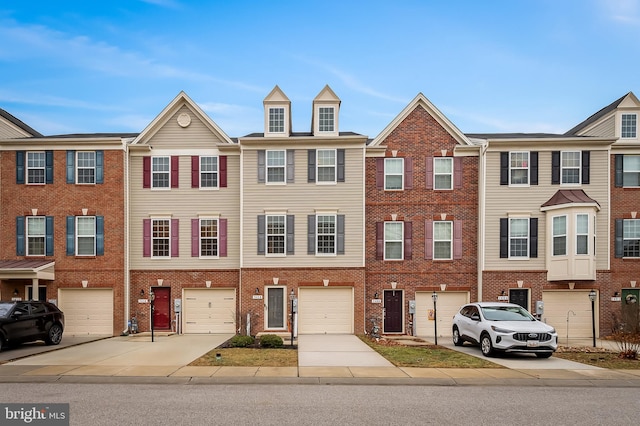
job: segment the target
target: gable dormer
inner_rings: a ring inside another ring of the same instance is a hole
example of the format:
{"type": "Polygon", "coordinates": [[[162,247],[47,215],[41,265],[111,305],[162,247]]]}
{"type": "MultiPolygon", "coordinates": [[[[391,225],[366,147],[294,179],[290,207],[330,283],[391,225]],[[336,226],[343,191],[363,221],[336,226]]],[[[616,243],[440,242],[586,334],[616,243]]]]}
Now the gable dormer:
{"type": "Polygon", "coordinates": [[[640,136],[638,132],[638,123],[640,116],[640,102],[636,96],[631,92],[629,92],[620,103],[617,108],[616,125],[616,137],[619,137],[621,141],[631,141],[636,142],[639,140],[640,136]]]}
{"type": "Polygon", "coordinates": [[[291,133],[291,103],[289,99],[280,88],[276,85],[263,101],[264,109],[264,137],[288,137],[291,133]]]}
{"type": "Polygon", "coordinates": [[[327,84],[313,101],[312,122],[312,132],[314,136],[339,136],[339,109],[341,101],[327,84]]]}

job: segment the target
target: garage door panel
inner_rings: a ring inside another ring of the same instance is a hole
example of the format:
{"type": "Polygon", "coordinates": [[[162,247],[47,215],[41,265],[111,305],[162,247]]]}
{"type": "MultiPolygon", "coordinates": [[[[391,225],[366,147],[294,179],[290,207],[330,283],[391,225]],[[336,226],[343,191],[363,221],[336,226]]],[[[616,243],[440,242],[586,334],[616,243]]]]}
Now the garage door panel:
{"type": "Polygon", "coordinates": [[[65,315],[65,335],[113,335],[113,293],[112,289],[59,289],[59,306],[65,315]]]}
{"type": "Polygon", "coordinates": [[[353,334],[353,288],[323,288],[299,288],[298,317],[298,329],[300,334],[353,334]]]}
{"type": "MultiPolygon", "coordinates": [[[[464,304],[468,303],[470,295],[466,292],[438,292],[437,309],[437,327],[438,337],[447,337],[451,336],[452,324],[452,318],[464,304]]],[[[428,338],[433,339],[435,331],[434,320],[429,318],[429,313],[433,311],[434,306],[432,296],[433,292],[416,292],[416,312],[414,320],[416,324],[416,335],[428,338]]]]}
{"type": "Polygon", "coordinates": [[[235,333],[236,307],[235,289],[184,289],[183,313],[184,317],[184,333],[189,334],[235,333]]]}
{"type": "MultiPolygon", "coordinates": [[[[543,291],[544,312],[542,316],[542,321],[554,327],[558,333],[560,341],[571,339],[593,338],[592,321],[591,302],[588,296],[588,291],[571,290],[571,291],[543,291]]],[[[598,316],[596,311],[596,330],[598,330],[597,321],[598,316]]]]}

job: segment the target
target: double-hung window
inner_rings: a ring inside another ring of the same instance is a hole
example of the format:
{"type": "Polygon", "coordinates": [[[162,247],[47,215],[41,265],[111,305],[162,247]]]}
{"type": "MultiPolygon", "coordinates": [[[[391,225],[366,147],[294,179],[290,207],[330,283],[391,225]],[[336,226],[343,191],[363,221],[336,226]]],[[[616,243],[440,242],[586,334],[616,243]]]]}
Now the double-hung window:
{"type": "Polygon", "coordinates": [[[217,257],[218,255],[219,240],[218,231],[218,219],[212,218],[199,218],[200,240],[200,257],[217,257]]]}
{"type": "Polygon", "coordinates": [[[79,151],[76,153],[77,159],[77,175],[76,180],[78,184],[96,184],[96,153],[92,151],[79,151]]]}
{"type": "Polygon", "coordinates": [[[398,221],[392,222],[384,222],[384,260],[404,260],[404,222],[398,221]]]}
{"type": "Polygon", "coordinates": [[[316,153],[317,155],[317,182],[334,183],[336,182],[336,149],[318,149],[316,153]]]}
{"type": "Polygon", "coordinates": [[[640,187],[640,155],[623,155],[623,187],[640,187]]]}
{"type": "Polygon", "coordinates": [[[384,190],[400,190],[404,189],[404,158],[384,158],[384,190]]]}
{"type": "Polygon", "coordinates": [[[268,125],[269,133],[284,133],[285,129],[285,107],[270,107],[268,111],[268,125]]]}
{"type": "Polygon", "coordinates": [[[80,216],[76,218],[76,255],[81,256],[96,256],[96,218],[93,216],[80,216]]]}
{"type": "Polygon", "coordinates": [[[555,216],[552,220],[552,256],[562,256],[567,255],[567,216],[555,216]]]}
{"type": "Polygon", "coordinates": [[[170,235],[171,237],[170,228],[171,219],[152,219],[151,223],[152,231],[151,239],[152,247],[152,257],[159,258],[166,258],[170,257],[170,235]]]}
{"type": "Polygon", "coordinates": [[[621,138],[637,138],[637,114],[622,114],[621,119],[621,138]]]}
{"type": "Polygon", "coordinates": [[[286,173],[285,169],[286,165],[286,150],[266,150],[266,173],[267,183],[284,183],[286,173]]]}
{"type": "Polygon", "coordinates": [[[640,257],[640,219],[624,219],[623,224],[623,257],[640,257]]]}
{"type": "Polygon", "coordinates": [[[434,190],[451,190],[453,187],[453,157],[434,157],[434,190]]]}
{"type": "Polygon", "coordinates": [[[585,255],[589,254],[589,215],[585,214],[576,214],[576,254],[581,255],[585,255]]]}
{"type": "Polygon", "coordinates": [[[561,154],[561,184],[577,184],[581,183],[581,178],[580,174],[581,170],[581,151],[563,151],[561,154]]]}
{"type": "Polygon", "coordinates": [[[510,218],[509,223],[509,258],[527,258],[529,255],[529,218],[510,218]]]}
{"type": "Polygon", "coordinates": [[[509,179],[510,185],[529,185],[529,152],[510,152],[510,165],[509,169],[510,175],[509,179]]]}
{"type": "Polygon", "coordinates": [[[45,216],[26,216],[27,249],[26,256],[45,256],[46,226],[45,216]]]}
{"type": "Polygon", "coordinates": [[[318,124],[319,126],[318,130],[321,132],[333,132],[335,127],[335,120],[334,107],[319,107],[319,120],[318,124]]]}
{"type": "Polygon", "coordinates": [[[170,188],[170,157],[152,157],[152,188],[170,188]]]}
{"type": "Polygon", "coordinates": [[[332,255],[336,254],[336,215],[332,214],[318,214],[316,217],[316,246],[317,248],[316,253],[320,255],[332,255]]]}
{"type": "Polygon", "coordinates": [[[449,221],[433,221],[433,260],[447,260],[452,259],[453,233],[453,222],[449,221]]]}
{"type": "Polygon", "coordinates": [[[284,255],[286,252],[286,215],[266,215],[266,255],[284,255]]]}
{"type": "Polygon", "coordinates": [[[200,174],[200,188],[218,188],[218,156],[202,156],[199,158],[200,174]]]}
{"type": "Polygon", "coordinates": [[[45,184],[45,177],[46,159],[45,152],[27,152],[27,184],[45,184]]]}

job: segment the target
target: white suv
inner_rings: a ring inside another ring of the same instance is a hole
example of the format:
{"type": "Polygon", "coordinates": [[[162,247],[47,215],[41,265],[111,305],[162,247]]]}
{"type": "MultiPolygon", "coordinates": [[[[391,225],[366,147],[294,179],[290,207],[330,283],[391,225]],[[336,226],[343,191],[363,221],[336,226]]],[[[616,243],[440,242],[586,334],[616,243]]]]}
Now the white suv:
{"type": "Polygon", "coordinates": [[[516,304],[506,303],[478,302],[464,305],[453,319],[453,343],[457,346],[461,346],[466,341],[479,345],[484,356],[492,356],[496,351],[509,352],[534,353],[540,358],[548,358],[557,350],[558,337],[555,329],[533,317],[527,310],[516,304]]]}

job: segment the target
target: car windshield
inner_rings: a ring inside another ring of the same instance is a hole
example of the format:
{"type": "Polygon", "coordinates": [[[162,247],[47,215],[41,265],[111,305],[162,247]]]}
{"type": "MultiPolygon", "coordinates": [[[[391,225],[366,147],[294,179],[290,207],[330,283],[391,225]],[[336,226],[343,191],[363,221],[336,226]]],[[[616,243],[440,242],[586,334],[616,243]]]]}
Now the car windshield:
{"type": "Polygon", "coordinates": [[[0,302],[0,317],[7,317],[9,312],[13,306],[15,304],[11,303],[0,302]]]}
{"type": "Polygon", "coordinates": [[[521,307],[507,306],[486,306],[482,308],[483,315],[487,320],[498,321],[533,321],[535,320],[528,311],[521,307]]]}

